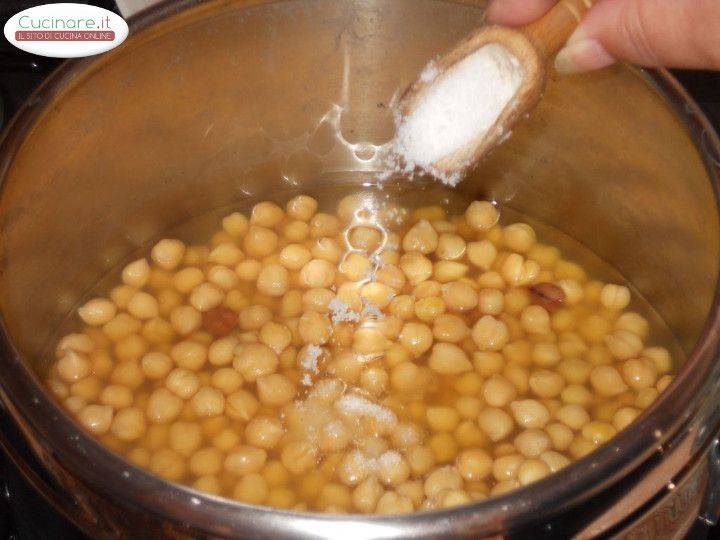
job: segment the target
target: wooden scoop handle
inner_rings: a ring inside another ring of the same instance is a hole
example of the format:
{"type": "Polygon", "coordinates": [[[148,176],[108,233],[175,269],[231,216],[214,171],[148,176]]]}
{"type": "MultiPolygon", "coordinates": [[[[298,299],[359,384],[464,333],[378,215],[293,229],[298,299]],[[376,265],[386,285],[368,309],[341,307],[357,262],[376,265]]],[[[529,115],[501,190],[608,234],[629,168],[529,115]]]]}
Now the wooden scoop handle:
{"type": "Polygon", "coordinates": [[[593,0],[562,0],[541,18],[526,26],[522,30],[532,42],[539,54],[543,56],[546,61],[551,59],[564,45],[572,33],[577,27],[583,16],[593,4],[593,0]]]}

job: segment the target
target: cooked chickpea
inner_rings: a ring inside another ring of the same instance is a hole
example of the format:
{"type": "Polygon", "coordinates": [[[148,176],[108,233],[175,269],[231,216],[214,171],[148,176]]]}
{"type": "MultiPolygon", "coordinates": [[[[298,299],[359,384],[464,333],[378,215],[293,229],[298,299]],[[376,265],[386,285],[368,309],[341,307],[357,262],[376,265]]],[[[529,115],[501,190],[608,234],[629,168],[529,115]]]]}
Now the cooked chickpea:
{"type": "Polygon", "coordinates": [[[240,238],[247,232],[249,225],[248,219],[242,214],[238,212],[230,214],[222,219],[222,224],[223,230],[233,237],[236,238],[240,238]]]}
{"type": "Polygon", "coordinates": [[[69,383],[77,381],[85,377],[90,374],[91,368],[90,362],[86,356],[73,350],[66,350],[55,365],[59,376],[64,381],[69,383]]]}
{"type": "Polygon", "coordinates": [[[618,370],[611,366],[603,365],[594,367],[590,374],[590,381],[594,389],[602,396],[614,396],[625,392],[628,388],[618,370]]]}
{"type": "Polygon", "coordinates": [[[285,376],[281,374],[271,374],[257,377],[257,390],[259,399],[263,403],[275,406],[279,406],[290,402],[295,396],[296,390],[294,384],[285,376]]]}
{"type": "Polygon", "coordinates": [[[457,346],[451,343],[443,343],[441,342],[434,345],[428,361],[428,367],[438,373],[445,375],[456,375],[473,370],[473,366],[464,350],[457,346]]]}
{"type": "Polygon", "coordinates": [[[149,398],[147,403],[146,412],[147,417],[151,422],[158,423],[165,423],[170,422],[176,418],[180,413],[182,406],[182,399],[173,394],[166,388],[159,388],[152,393],[149,398]]]}
{"type": "Polygon", "coordinates": [[[399,267],[401,268],[410,284],[416,285],[430,278],[433,271],[433,265],[431,261],[420,252],[413,251],[408,252],[401,256],[399,263],[399,267]]]}
{"type": "Polygon", "coordinates": [[[475,289],[466,282],[462,281],[452,281],[443,285],[442,290],[442,296],[448,310],[458,312],[466,312],[475,308],[478,304],[479,300],[479,296],[475,289]]]}
{"type": "Polygon", "coordinates": [[[245,380],[250,382],[255,381],[258,377],[271,374],[275,372],[279,363],[278,355],[269,347],[263,344],[257,343],[247,343],[249,344],[240,345],[236,351],[233,361],[233,367],[240,372],[245,380]]]}
{"type": "Polygon", "coordinates": [[[146,285],[150,276],[150,268],[147,259],[143,258],[132,262],[125,266],[122,272],[121,278],[124,284],[140,289],[146,285]]]}
{"type": "Polygon", "coordinates": [[[145,416],[144,412],[140,409],[136,407],[129,407],[116,411],[110,427],[111,432],[119,439],[126,442],[135,441],[144,435],[147,428],[145,416]]]}
{"type": "Polygon", "coordinates": [[[216,286],[210,283],[202,283],[194,288],[190,294],[188,301],[194,308],[200,312],[206,312],[221,304],[224,298],[224,294],[222,290],[216,286]]]}
{"type": "Polygon", "coordinates": [[[550,318],[548,313],[542,306],[532,305],[523,309],[521,316],[521,323],[524,330],[530,334],[547,334],[550,330],[550,318]]]}
{"type": "Polygon", "coordinates": [[[86,303],[78,309],[78,313],[81,319],[87,324],[93,326],[100,326],[105,324],[115,317],[117,309],[114,303],[109,300],[102,298],[95,298],[86,303]]]}
{"type": "Polygon", "coordinates": [[[408,322],[403,327],[399,336],[400,343],[414,356],[419,356],[429,350],[433,343],[433,332],[427,325],[420,323],[408,322]]]}
{"type": "Polygon", "coordinates": [[[105,433],[110,429],[113,418],[113,407],[106,405],[95,405],[91,404],[84,407],[78,412],[78,420],[83,427],[95,435],[101,435],[105,433]]]}
{"type": "Polygon", "coordinates": [[[620,285],[608,284],[602,288],[600,299],[601,304],[607,309],[615,311],[620,311],[629,305],[630,301],[630,290],[626,287],[620,285]]]}
{"type": "Polygon", "coordinates": [[[479,349],[485,351],[489,350],[494,351],[501,350],[507,343],[509,339],[509,333],[506,324],[490,315],[485,315],[478,320],[473,327],[472,332],[472,338],[479,349]]]}
{"type": "Polygon", "coordinates": [[[549,449],[551,442],[549,437],[543,430],[537,429],[526,429],[515,437],[514,444],[517,450],[523,455],[530,458],[538,456],[548,449],[549,449]]]}
{"type": "Polygon", "coordinates": [[[638,356],[641,352],[643,348],[643,343],[640,337],[634,333],[624,330],[616,330],[613,334],[609,335],[605,339],[605,343],[611,354],[616,358],[620,360],[626,360],[638,356]]]}
{"type": "Polygon", "coordinates": [[[535,459],[531,458],[523,462],[518,469],[517,474],[520,485],[526,485],[541,479],[550,474],[551,470],[547,463],[541,459],[535,459]]]}
{"type": "Polygon", "coordinates": [[[156,265],[165,270],[172,270],[178,266],[182,260],[185,250],[185,245],[181,241],[173,239],[162,239],[151,249],[151,258],[156,265]]]}
{"type": "Polygon", "coordinates": [[[483,431],[492,441],[496,442],[504,439],[509,436],[513,429],[514,425],[513,420],[510,415],[500,408],[486,408],[481,411],[478,417],[478,424],[483,431]]]}
{"type": "Polygon", "coordinates": [[[465,213],[465,219],[467,223],[473,230],[480,231],[484,231],[489,229],[495,225],[499,219],[499,211],[490,202],[484,201],[473,201],[468,207],[465,213]]]}
{"type": "Polygon", "coordinates": [[[509,406],[518,425],[525,428],[542,428],[550,421],[550,413],[547,408],[541,403],[535,400],[529,399],[511,402],[509,406]]]}

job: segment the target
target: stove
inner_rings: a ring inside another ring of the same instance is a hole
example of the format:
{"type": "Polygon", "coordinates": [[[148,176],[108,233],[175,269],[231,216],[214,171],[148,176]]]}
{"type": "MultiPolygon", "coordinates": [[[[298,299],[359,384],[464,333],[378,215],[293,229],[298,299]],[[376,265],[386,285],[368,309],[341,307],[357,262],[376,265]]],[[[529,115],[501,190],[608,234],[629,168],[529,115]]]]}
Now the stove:
{"type": "MultiPolygon", "coordinates": [[[[43,540],[47,539],[84,540],[85,536],[66,519],[57,513],[35,487],[29,483],[9,456],[0,450],[0,540],[43,540]]],[[[4,38],[0,38],[0,128],[4,127],[29,95],[60,62],[60,60],[35,56],[21,51],[11,46],[4,38]]],[[[716,128],[720,131],[720,72],[688,71],[678,70],[673,72],[695,99],[716,128]]],[[[0,443],[4,440],[10,441],[23,458],[23,467],[29,467],[42,483],[40,465],[36,463],[29,450],[21,442],[20,435],[5,413],[0,409],[0,443]]],[[[8,18],[19,11],[39,4],[54,3],[47,0],[1,0],[0,11],[0,23],[4,24],[8,18]]],[[[720,538],[720,530],[699,520],[687,538],[720,538]]],[[[74,0],[78,3],[92,4],[119,13],[114,0],[96,0],[90,1],[74,0]]]]}

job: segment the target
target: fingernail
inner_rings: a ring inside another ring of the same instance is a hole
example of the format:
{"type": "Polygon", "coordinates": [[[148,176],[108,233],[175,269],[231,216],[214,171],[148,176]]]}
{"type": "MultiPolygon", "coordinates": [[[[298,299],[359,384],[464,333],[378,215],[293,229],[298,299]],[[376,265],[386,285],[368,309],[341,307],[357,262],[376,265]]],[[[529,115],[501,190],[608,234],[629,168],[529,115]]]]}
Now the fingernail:
{"type": "Polygon", "coordinates": [[[599,41],[591,38],[579,38],[577,36],[573,42],[569,40],[567,45],[558,53],[555,59],[555,69],[562,74],[568,74],[589,71],[606,67],[614,63],[615,59],[608,53],[599,41]]]}

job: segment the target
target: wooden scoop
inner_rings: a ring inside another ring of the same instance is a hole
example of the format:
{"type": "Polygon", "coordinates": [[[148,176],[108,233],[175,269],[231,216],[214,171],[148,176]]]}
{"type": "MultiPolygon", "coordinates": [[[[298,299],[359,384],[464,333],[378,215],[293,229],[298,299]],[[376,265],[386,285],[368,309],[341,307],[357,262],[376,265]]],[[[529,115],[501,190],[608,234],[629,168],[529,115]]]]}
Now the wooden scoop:
{"type": "Polygon", "coordinates": [[[409,116],[430,87],[443,78],[452,67],[485,45],[495,43],[503,46],[518,59],[524,69],[524,77],[521,86],[489,130],[461,148],[435,162],[432,167],[444,175],[451,175],[463,172],[474,164],[490,150],[502,141],[512,126],[538,103],[545,87],[546,75],[550,61],[562,47],[578,25],[583,15],[592,6],[592,0],[562,0],[540,19],[524,27],[516,28],[489,25],[478,29],[468,36],[451,51],[436,62],[435,67],[440,74],[431,81],[417,80],[402,96],[398,105],[401,116],[409,116]]]}

